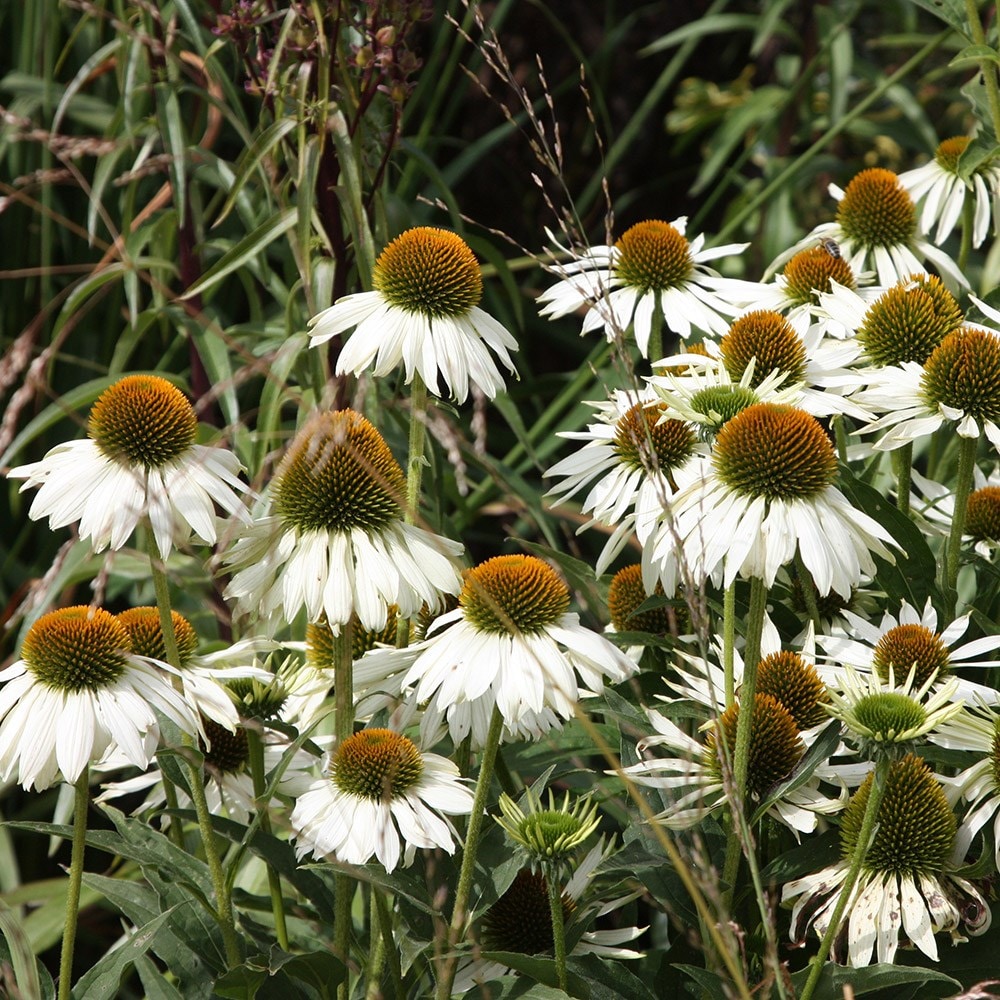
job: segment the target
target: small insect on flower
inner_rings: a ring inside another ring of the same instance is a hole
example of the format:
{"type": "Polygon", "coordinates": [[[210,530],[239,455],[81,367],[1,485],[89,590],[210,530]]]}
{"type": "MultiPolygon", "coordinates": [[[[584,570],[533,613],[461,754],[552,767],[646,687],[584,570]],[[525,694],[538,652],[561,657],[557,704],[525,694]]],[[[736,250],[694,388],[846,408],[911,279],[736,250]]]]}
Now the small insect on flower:
{"type": "Polygon", "coordinates": [[[820,240],[819,245],[832,257],[837,259],[841,258],[841,250],[839,244],[834,240],[830,238],[824,238],[820,240]]]}

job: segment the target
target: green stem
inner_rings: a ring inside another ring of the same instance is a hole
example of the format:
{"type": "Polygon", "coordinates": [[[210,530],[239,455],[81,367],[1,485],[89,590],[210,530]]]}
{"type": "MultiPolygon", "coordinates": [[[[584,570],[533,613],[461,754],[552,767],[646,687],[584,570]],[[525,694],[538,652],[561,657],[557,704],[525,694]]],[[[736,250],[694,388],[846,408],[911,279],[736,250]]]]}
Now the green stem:
{"type": "Polygon", "coordinates": [[[954,33],[950,28],[934,37],[896,71],[887,77],[849,112],[839,119],[803,153],[733,215],[716,235],[715,244],[723,243],[733,233],[738,231],[745,221],[771,200],[775,192],[787,189],[795,176],[809,162],[828,147],[831,140],[847,129],[900,80],[916,68],[924,64],[928,56],[954,33]]]}
{"type": "MultiPolygon", "coordinates": [[[[397,997],[405,996],[399,952],[393,945],[393,927],[392,914],[388,904],[386,893],[378,887],[372,886],[372,893],[373,907],[378,924],[380,936],[388,963],[393,986],[393,995],[397,997]]],[[[374,983],[375,991],[372,991],[372,980],[369,979],[369,998],[380,998],[383,994],[378,988],[378,982],[374,983]]]]}
{"type": "Polygon", "coordinates": [[[503,718],[498,707],[494,707],[490,727],[480,761],[480,767],[463,855],[461,868],[447,940],[447,947],[437,985],[436,1000],[449,1000],[457,964],[457,945],[464,933],[467,916],[467,908],[472,886],[478,843],[482,830],[486,807],[503,727],[503,718]]]}
{"type": "MultiPolygon", "coordinates": [[[[986,92],[995,137],[1000,137],[1000,88],[997,81],[996,68],[994,61],[988,57],[978,61],[986,92]]],[[[977,0],[965,0],[966,15],[973,43],[977,45],[987,46],[986,35],[980,19],[977,0]]]]}
{"type": "Polygon", "coordinates": [[[723,663],[725,682],[725,703],[727,708],[735,703],[734,652],[735,640],[736,592],[736,579],[724,591],[723,644],[723,663]]]}
{"type": "Polygon", "coordinates": [[[910,511],[910,502],[912,463],[912,441],[893,451],[892,458],[897,484],[897,509],[908,516],[910,511]]]}
{"type": "Polygon", "coordinates": [[[844,464],[848,464],[848,436],[843,415],[839,414],[835,414],[830,420],[831,426],[834,432],[838,460],[844,464]]]}
{"type": "Polygon", "coordinates": [[[962,217],[960,251],[958,256],[957,265],[960,271],[965,272],[972,247],[974,220],[974,200],[972,191],[967,191],[962,210],[962,217]]]}
{"type": "MultiPolygon", "coordinates": [[[[758,666],[760,658],[760,643],[766,606],[767,588],[760,577],[752,577],[750,581],[750,599],[747,623],[747,633],[744,651],[744,668],[740,694],[740,709],[738,715],[735,746],[732,751],[733,775],[732,787],[736,796],[742,796],[745,787],[748,770],[751,727],[754,711],[758,666]]],[[[731,900],[741,856],[741,845],[737,821],[729,826],[723,877],[724,883],[727,887],[727,895],[731,900]]],[[[742,800],[738,804],[742,809],[742,800]]]]}
{"type": "MultiPolygon", "coordinates": [[[[254,790],[255,804],[258,815],[260,829],[267,835],[271,832],[270,817],[268,811],[268,803],[262,800],[266,790],[264,759],[264,746],[259,732],[251,728],[245,728],[248,745],[248,759],[254,790]]],[[[276,933],[279,945],[286,952],[290,950],[286,921],[280,875],[271,865],[267,865],[267,874],[276,933]]]]}
{"type": "Polygon", "coordinates": [[[547,871],[546,875],[554,944],[554,954],[559,987],[564,993],[568,993],[567,956],[566,950],[565,923],[562,898],[562,891],[556,865],[551,870],[547,871]]]}
{"type": "Polygon", "coordinates": [[[891,762],[886,756],[878,761],[850,866],[826,931],[816,954],[813,958],[810,974],[798,1000],[810,1000],[815,990],[844,914],[852,896],[873,836],[891,762]]]}
{"type": "Polygon", "coordinates": [[[957,599],[956,586],[969,496],[972,489],[976,456],[978,445],[978,438],[959,437],[959,464],[956,478],[954,511],[946,550],[945,575],[943,586],[947,616],[953,617],[956,609],[957,599]]]}
{"type": "Polygon", "coordinates": [[[85,766],[75,784],[74,822],[69,881],[67,892],[66,917],[61,950],[58,987],[58,1000],[69,1000],[71,995],[73,959],[82,879],[89,801],[89,767],[85,766]]]}
{"type": "Polygon", "coordinates": [[[804,604],[817,632],[821,627],[817,598],[817,589],[811,574],[805,565],[800,551],[797,549],[794,557],[796,572],[799,579],[804,604]]]}
{"type": "MultiPolygon", "coordinates": [[[[186,758],[190,779],[190,790],[216,900],[216,916],[223,938],[228,967],[233,968],[241,962],[240,948],[236,932],[230,889],[224,873],[216,842],[204,789],[204,775],[201,767],[186,758]]],[[[147,523],[145,532],[151,573],[156,598],[167,661],[179,673],[182,669],[172,618],[168,581],[156,544],[151,524],[147,523]]],[[[184,747],[195,748],[194,738],[186,732],[183,736],[184,747]]]]}
{"type": "MultiPolygon", "coordinates": [[[[343,625],[333,641],[334,691],[335,707],[335,734],[338,747],[354,733],[352,619],[343,625]]],[[[352,903],[355,891],[355,880],[346,874],[336,874],[335,879],[334,953],[348,966],[352,903]]],[[[347,1000],[350,995],[350,979],[349,974],[338,986],[337,994],[338,1000],[347,1000]]]]}
{"type": "Polygon", "coordinates": [[[420,374],[415,372],[411,387],[407,474],[407,487],[405,521],[409,524],[417,524],[423,470],[425,462],[424,449],[426,434],[427,388],[420,374]]]}

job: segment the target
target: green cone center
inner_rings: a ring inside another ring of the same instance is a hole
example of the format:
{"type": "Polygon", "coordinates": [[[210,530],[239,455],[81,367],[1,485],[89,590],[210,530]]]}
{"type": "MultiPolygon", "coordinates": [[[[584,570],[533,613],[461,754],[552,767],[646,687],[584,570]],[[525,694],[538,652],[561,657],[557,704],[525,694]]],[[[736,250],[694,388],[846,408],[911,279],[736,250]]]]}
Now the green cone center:
{"type": "Polygon", "coordinates": [[[402,516],[402,500],[405,496],[405,477],[383,438],[369,421],[350,409],[316,413],[297,435],[277,473],[274,509],[284,522],[302,532],[323,531],[346,533],[355,528],[377,533],[402,516]]]}
{"type": "MultiPolygon", "coordinates": [[[[879,806],[875,836],[865,858],[864,867],[869,872],[903,875],[932,874],[941,871],[949,859],[956,832],[956,820],[941,785],[921,758],[908,754],[890,766],[882,800],[879,806]]],[[[845,859],[853,857],[874,776],[871,772],[848,803],[841,821],[841,853],[845,859]]]]}
{"type": "Polygon", "coordinates": [[[971,328],[963,328],[950,333],[927,360],[921,382],[921,390],[928,405],[935,410],[940,406],[951,407],[971,417],[982,427],[987,422],[1000,420],[1000,338],[984,330],[971,328]]]}

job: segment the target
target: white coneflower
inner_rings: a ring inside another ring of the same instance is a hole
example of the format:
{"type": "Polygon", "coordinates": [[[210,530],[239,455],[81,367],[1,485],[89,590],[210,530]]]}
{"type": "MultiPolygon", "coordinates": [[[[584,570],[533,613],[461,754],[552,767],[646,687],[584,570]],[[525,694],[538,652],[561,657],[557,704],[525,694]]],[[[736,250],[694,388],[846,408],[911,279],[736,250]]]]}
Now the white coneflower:
{"type": "Polygon", "coordinates": [[[622,334],[632,325],[639,351],[647,357],[655,313],[659,313],[668,328],[685,339],[695,329],[721,336],[740,307],[739,297],[733,298],[733,290],[744,285],[723,278],[706,266],[706,262],[742,252],[750,244],[732,244],[706,249],[703,234],[689,242],[685,235],[687,219],[683,216],[670,222],[647,220],[630,227],[613,246],[599,245],[587,248],[568,263],[553,265],[556,272],[564,277],[539,297],[543,317],[559,318],[587,306],[582,333],[603,328],[609,341],[622,334]]]}
{"type": "Polygon", "coordinates": [[[322,614],[336,631],[356,613],[364,629],[377,630],[385,627],[389,606],[395,605],[405,617],[412,617],[425,605],[439,609],[443,593],[457,593],[461,586],[457,560],[464,548],[460,544],[404,522],[405,475],[380,434],[368,420],[350,409],[315,413],[298,434],[278,470],[272,494],[273,514],[260,519],[233,547],[224,560],[235,572],[226,592],[241,608],[257,610],[266,618],[281,609],[289,621],[304,607],[309,621],[317,621],[322,614]]]}
{"type": "Polygon", "coordinates": [[[957,136],[941,141],[932,159],[924,165],[900,174],[899,180],[920,208],[920,230],[927,235],[936,227],[934,239],[939,246],[948,238],[961,217],[967,201],[973,203],[971,242],[974,248],[981,247],[988,233],[992,216],[995,230],[1000,211],[1000,165],[993,156],[980,162],[966,179],[959,173],[959,161],[971,142],[969,136],[957,136]]]}
{"type": "Polygon", "coordinates": [[[924,270],[921,260],[931,261],[949,286],[967,288],[968,281],[950,257],[919,236],[916,209],[911,198],[894,172],[881,168],[870,168],[857,173],[844,190],[832,183],[828,189],[839,203],[835,222],[821,224],[771,264],[771,270],[805,247],[814,246],[818,240],[835,242],[854,273],[875,270],[880,285],[890,286],[924,270]]]}
{"type": "Polygon", "coordinates": [[[409,738],[387,729],[365,729],[345,739],[328,758],[324,776],[311,784],[298,798],[290,820],[297,855],[330,855],[352,864],[364,864],[374,857],[391,873],[402,859],[405,865],[411,864],[417,848],[439,848],[453,854],[456,840],[443,815],[466,815],[472,811],[473,792],[463,783],[456,766],[441,756],[422,752],[409,738]]]}
{"type": "MultiPolygon", "coordinates": [[[[487,726],[494,704],[510,727],[517,727],[525,717],[534,719],[549,710],[562,719],[570,718],[581,695],[578,673],[588,691],[601,692],[605,677],[617,683],[634,674],[637,665],[603,636],[582,626],[577,615],[569,612],[570,596],[567,586],[547,564],[533,556],[513,555],[494,557],[469,571],[459,598],[459,608],[437,619],[425,640],[405,652],[417,654],[404,678],[403,687],[414,687],[418,702],[435,696],[439,710],[481,705],[487,726]]],[[[485,731],[473,735],[477,742],[486,736],[485,731]]]]}
{"type": "Polygon", "coordinates": [[[835,485],[837,460],[828,436],[814,417],[799,409],[764,403],[746,408],[723,425],[714,442],[711,472],[700,482],[678,494],[672,505],[672,515],[651,535],[642,553],[647,588],[659,576],[668,595],[676,590],[681,560],[690,570],[696,582],[721,574],[726,587],[739,576],[760,578],[768,586],[772,585],[779,569],[799,554],[821,594],[833,591],[847,598],[864,575],[875,575],[874,554],[892,560],[888,547],[895,541],[878,522],[852,506],[835,485]],[[683,559],[678,559],[678,541],[683,559]]]}
{"type": "MultiPolygon", "coordinates": [[[[856,967],[868,965],[874,952],[878,963],[892,963],[902,939],[913,944],[931,960],[939,959],[935,933],[949,932],[954,943],[964,940],[962,932],[981,935],[991,923],[990,907],[971,883],[955,875],[950,861],[956,834],[956,820],[942,788],[925,761],[911,754],[891,764],[879,809],[874,837],[865,855],[860,877],[854,886],[832,944],[835,960],[856,967]]],[[[855,852],[874,778],[872,772],[852,797],[841,820],[841,862],[784,885],[782,902],[797,900],[792,910],[790,938],[803,943],[810,927],[822,939],[829,927],[855,852]]]]}
{"type": "Polygon", "coordinates": [[[370,371],[377,376],[387,375],[403,362],[407,385],[418,372],[430,391],[441,396],[439,377],[443,378],[448,393],[461,402],[467,398],[470,383],[478,386],[490,399],[505,388],[504,380],[490,354],[491,349],[511,374],[515,370],[508,351],[518,349],[515,339],[501,324],[478,306],[483,291],[479,266],[469,246],[456,234],[439,228],[419,227],[406,231],[390,243],[377,258],[373,274],[374,291],[350,294],[313,318],[311,346],[322,344],[341,332],[357,327],[337,359],[337,373],[370,371]]]}
{"type": "Polygon", "coordinates": [[[188,705],[148,659],[133,654],[128,631],[115,616],[100,608],[78,606],[50,612],[37,620],[26,635],[19,659],[0,673],[0,775],[5,781],[13,778],[26,789],[44,789],[58,780],[74,783],[86,767],[115,752],[132,765],[145,768],[157,750],[159,738],[158,712],[187,734],[199,732],[200,726],[188,705]]]}
{"type": "Polygon", "coordinates": [[[215,505],[249,523],[250,518],[238,494],[248,488],[237,478],[242,467],[237,457],[227,450],[196,445],[197,417],[185,396],[169,382],[156,376],[132,375],[115,382],[93,403],[88,422],[88,439],[57,445],[40,461],[11,469],[7,476],[27,480],[21,488],[39,487],[28,514],[33,519],[48,517],[50,528],[60,528],[78,521],[80,538],[89,539],[94,552],[122,548],[143,518],[149,519],[161,557],[167,557],[175,541],[186,541],[192,533],[212,544],[217,538],[215,505]]]}

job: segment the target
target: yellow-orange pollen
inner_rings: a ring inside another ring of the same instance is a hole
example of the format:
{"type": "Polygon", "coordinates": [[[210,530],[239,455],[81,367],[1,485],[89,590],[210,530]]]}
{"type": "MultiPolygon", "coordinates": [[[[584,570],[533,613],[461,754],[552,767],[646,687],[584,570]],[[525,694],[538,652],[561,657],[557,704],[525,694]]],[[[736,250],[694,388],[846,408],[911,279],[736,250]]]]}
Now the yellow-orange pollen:
{"type": "Polygon", "coordinates": [[[916,211],[912,200],[894,172],[880,168],[870,168],[857,174],[848,185],[838,207],[837,220],[847,239],[867,247],[889,247],[909,244],[916,231],[916,211]]]}
{"type": "Polygon", "coordinates": [[[197,429],[197,418],[191,405],[181,391],[164,379],[154,376],[137,375],[123,378],[108,388],[95,402],[90,412],[88,423],[88,433],[103,454],[110,458],[128,465],[154,468],[162,466],[177,458],[194,443],[197,429]]]}
{"type": "Polygon", "coordinates": [[[951,173],[957,174],[960,158],[967,148],[971,140],[969,136],[957,136],[942,141],[938,146],[935,153],[935,159],[939,166],[951,173]]]}
{"type": "Polygon", "coordinates": [[[648,220],[631,226],[614,245],[618,252],[615,270],[617,278],[625,285],[643,292],[665,290],[683,285],[690,277],[694,266],[688,241],[673,225],[659,220],[648,220]]]}
{"type": "Polygon", "coordinates": [[[29,672],[41,683],[53,689],[70,693],[109,687],[124,674],[129,665],[123,655],[131,652],[131,641],[127,631],[117,617],[102,609],[85,606],[75,606],[54,611],[40,617],[29,630],[22,645],[21,656],[29,672]]]}
{"type": "Polygon", "coordinates": [[[796,305],[818,303],[820,293],[832,292],[832,281],[853,290],[857,285],[849,264],[841,257],[834,256],[822,246],[806,248],[794,255],[785,267],[783,274],[786,284],[786,291],[796,305]]]}
{"type": "Polygon", "coordinates": [[[482,281],[478,262],[468,245],[458,236],[450,231],[429,227],[418,227],[404,232],[384,249],[377,260],[373,274],[373,285],[390,304],[411,313],[420,313],[432,317],[462,316],[479,303],[482,295],[482,281]]]}
{"type": "Polygon", "coordinates": [[[479,631],[490,633],[509,633],[515,629],[524,632],[537,632],[557,623],[568,610],[570,601],[569,590],[551,567],[537,557],[521,555],[496,556],[468,572],[459,600],[465,619],[479,631]]]}
{"type": "Polygon", "coordinates": [[[792,499],[812,497],[824,491],[834,480],[837,468],[836,455],[828,437],[816,419],[806,412],[794,408],[766,403],[760,403],[748,407],[730,419],[719,432],[715,442],[714,463],[720,478],[733,490],[751,498],[792,499]]]}
{"type": "Polygon", "coordinates": [[[389,729],[374,728],[362,730],[345,739],[334,753],[331,764],[331,778],[341,791],[361,797],[384,802],[401,795],[419,781],[423,771],[423,762],[420,752],[413,742],[406,737],[389,729]]]}
{"type": "MultiPolygon", "coordinates": [[[[119,621],[124,625],[130,636],[133,653],[167,662],[167,654],[160,619],[159,610],[155,607],[139,607],[126,610],[118,615],[119,621]]],[[[194,652],[198,642],[198,635],[188,620],[175,611],[171,611],[171,615],[175,639],[180,657],[180,666],[184,666],[194,652]]]]}

